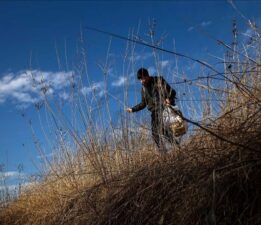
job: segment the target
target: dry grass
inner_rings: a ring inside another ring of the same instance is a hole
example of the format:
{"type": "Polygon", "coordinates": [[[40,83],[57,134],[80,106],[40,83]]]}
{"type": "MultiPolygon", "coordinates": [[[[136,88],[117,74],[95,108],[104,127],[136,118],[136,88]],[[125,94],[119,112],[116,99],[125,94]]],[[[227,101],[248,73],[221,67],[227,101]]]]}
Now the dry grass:
{"type": "MultiPolygon", "coordinates": [[[[78,149],[77,154],[66,153],[59,164],[51,163],[49,172],[45,176],[43,181],[22,194],[20,198],[0,211],[0,224],[7,225],[74,224],[117,224],[122,225],[137,224],[177,224],[181,225],[198,224],[245,224],[253,225],[261,224],[261,181],[260,177],[261,169],[261,90],[260,57],[257,53],[254,63],[246,56],[240,65],[239,61],[235,62],[240,66],[237,71],[225,71],[223,85],[216,87],[210,84],[204,86],[213,95],[227,100],[219,104],[219,113],[215,116],[208,113],[200,123],[195,123],[196,131],[186,138],[181,146],[163,155],[159,154],[145,136],[134,136],[132,140],[128,140],[132,149],[124,152],[120,147],[127,141],[119,138],[111,145],[102,144],[97,140],[86,143],[77,141],[78,149]]],[[[260,46],[260,39],[255,44],[260,46]]],[[[217,103],[211,103],[215,108],[217,103]]],[[[205,105],[206,109],[211,106],[205,105]]]]}

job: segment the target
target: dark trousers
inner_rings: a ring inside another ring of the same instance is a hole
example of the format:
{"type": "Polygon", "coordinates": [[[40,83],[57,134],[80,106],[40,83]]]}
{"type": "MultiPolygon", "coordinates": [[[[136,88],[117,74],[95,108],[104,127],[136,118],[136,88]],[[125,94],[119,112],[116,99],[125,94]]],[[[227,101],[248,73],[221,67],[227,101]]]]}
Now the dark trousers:
{"type": "Polygon", "coordinates": [[[174,137],[172,133],[169,129],[165,128],[163,124],[162,111],[152,111],[151,116],[151,122],[152,136],[157,146],[160,151],[166,151],[164,143],[164,137],[171,143],[173,143],[174,139],[174,137]]]}

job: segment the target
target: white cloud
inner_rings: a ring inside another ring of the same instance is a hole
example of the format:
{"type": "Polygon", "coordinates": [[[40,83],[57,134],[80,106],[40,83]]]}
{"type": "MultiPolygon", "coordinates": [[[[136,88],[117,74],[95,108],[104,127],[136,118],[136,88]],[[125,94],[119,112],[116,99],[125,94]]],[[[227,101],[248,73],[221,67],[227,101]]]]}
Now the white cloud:
{"type": "Polygon", "coordinates": [[[194,26],[189,27],[188,30],[190,32],[199,27],[203,27],[203,28],[208,26],[212,24],[212,21],[203,21],[199,24],[194,26]]]}
{"type": "Polygon", "coordinates": [[[3,77],[0,81],[0,95],[5,96],[3,95],[8,95],[15,91],[19,91],[23,90],[24,91],[30,89],[31,87],[29,86],[30,82],[29,77],[24,73],[22,73],[15,77],[13,74],[8,74],[3,77]]]}
{"type": "Polygon", "coordinates": [[[68,100],[70,96],[69,95],[68,93],[64,92],[63,92],[59,94],[59,97],[64,100],[68,100]]]}
{"type": "Polygon", "coordinates": [[[194,31],[194,26],[193,28],[192,26],[188,28],[188,30],[190,33],[193,29],[194,31]]]}
{"type": "Polygon", "coordinates": [[[242,42],[247,45],[252,45],[255,41],[256,43],[256,41],[260,35],[260,33],[258,29],[257,27],[257,29],[253,27],[249,26],[245,31],[246,32],[241,33],[242,35],[242,42]]]}
{"type": "Polygon", "coordinates": [[[92,89],[89,87],[84,87],[81,89],[81,93],[84,95],[88,95],[87,94],[91,93],[92,89]]]}
{"type": "Polygon", "coordinates": [[[35,70],[27,71],[21,71],[15,74],[11,73],[3,75],[0,81],[0,104],[6,102],[8,98],[12,100],[16,103],[23,105],[34,103],[41,99],[42,94],[44,93],[48,95],[52,94],[70,85],[70,81],[72,77],[72,71],[68,72],[51,72],[35,70]]]}
{"type": "Polygon", "coordinates": [[[0,178],[16,178],[20,176],[21,177],[25,176],[25,174],[24,173],[20,173],[16,171],[8,171],[6,172],[0,172],[0,178]]]}
{"type": "Polygon", "coordinates": [[[19,102],[26,103],[33,103],[37,102],[37,98],[33,98],[30,94],[21,92],[14,92],[10,95],[14,98],[19,102]]]}
{"type": "Polygon", "coordinates": [[[162,68],[164,68],[170,64],[170,61],[168,60],[162,60],[164,61],[160,61],[160,64],[162,68]]]}
{"type": "Polygon", "coordinates": [[[17,190],[18,186],[19,185],[1,185],[0,187],[0,191],[9,191],[7,192],[12,191],[13,191],[17,190]]]}
{"type": "Polygon", "coordinates": [[[21,184],[22,190],[30,189],[32,187],[38,184],[38,182],[37,181],[33,181],[31,182],[25,182],[21,184]]]}
{"type": "Polygon", "coordinates": [[[12,80],[12,79],[14,75],[12,74],[8,74],[4,77],[3,77],[2,81],[3,83],[7,83],[12,80]]]}
{"type": "Polygon", "coordinates": [[[118,79],[112,82],[112,86],[119,87],[124,86],[125,85],[127,81],[127,77],[123,76],[120,76],[118,79]]]}
{"type": "Polygon", "coordinates": [[[40,159],[45,159],[54,157],[56,155],[53,153],[48,153],[50,154],[38,155],[37,158],[40,159]]]}
{"type": "Polygon", "coordinates": [[[149,74],[152,75],[156,73],[156,71],[155,67],[152,66],[148,68],[149,74]]]}
{"type": "MultiPolygon", "coordinates": [[[[14,192],[18,191],[19,187],[19,184],[14,184],[10,185],[0,185],[0,191],[3,191],[14,192]]],[[[25,190],[31,187],[32,187],[38,183],[36,182],[24,182],[20,183],[22,190],[25,190]]],[[[9,194],[11,194],[10,192],[9,194]]]]}
{"type": "Polygon", "coordinates": [[[212,22],[213,21],[204,21],[202,22],[201,22],[200,26],[205,27],[209,26],[212,22]]]}
{"type": "Polygon", "coordinates": [[[250,37],[254,34],[252,33],[254,33],[252,29],[250,28],[248,28],[245,32],[241,33],[245,36],[250,37]]]}
{"type": "Polygon", "coordinates": [[[104,83],[102,82],[99,82],[91,84],[89,87],[84,87],[81,89],[81,93],[84,95],[87,95],[91,93],[92,91],[93,93],[100,92],[104,87],[104,83]]]}
{"type": "Polygon", "coordinates": [[[98,94],[99,97],[101,97],[105,95],[106,91],[104,90],[100,90],[98,94]]]}

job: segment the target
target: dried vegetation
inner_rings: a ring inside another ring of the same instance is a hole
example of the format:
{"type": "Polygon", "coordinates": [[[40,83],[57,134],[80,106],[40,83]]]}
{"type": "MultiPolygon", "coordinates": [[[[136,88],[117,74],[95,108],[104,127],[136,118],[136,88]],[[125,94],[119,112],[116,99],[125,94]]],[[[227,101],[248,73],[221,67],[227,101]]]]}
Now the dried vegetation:
{"type": "Polygon", "coordinates": [[[22,194],[19,199],[11,203],[0,211],[0,225],[41,225],[49,225],[112,224],[126,225],[151,224],[167,225],[174,224],[182,225],[197,224],[242,224],[256,225],[261,224],[261,128],[261,97],[260,34],[256,27],[252,27],[253,31],[252,44],[239,54],[234,52],[229,58],[225,58],[224,71],[219,77],[223,79],[216,84],[213,76],[208,76],[212,83],[208,82],[204,84],[197,83],[200,88],[204,87],[210,94],[218,99],[226,99],[217,103],[209,101],[201,107],[218,107],[219,111],[215,116],[208,114],[199,122],[191,121],[194,129],[183,142],[181,146],[172,150],[164,155],[158,153],[145,137],[137,136],[128,141],[131,150],[125,151],[117,148],[117,144],[122,147],[123,140],[119,137],[114,149],[104,144],[98,144],[94,141],[79,143],[77,154],[73,155],[67,154],[63,163],[58,165],[53,163],[49,171],[41,182],[22,194]]]}

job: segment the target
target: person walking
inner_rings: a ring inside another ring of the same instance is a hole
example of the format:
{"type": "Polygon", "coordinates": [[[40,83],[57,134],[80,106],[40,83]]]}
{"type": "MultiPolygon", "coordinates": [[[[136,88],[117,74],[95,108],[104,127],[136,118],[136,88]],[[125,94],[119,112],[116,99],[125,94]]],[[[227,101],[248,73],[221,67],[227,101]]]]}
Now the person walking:
{"type": "Polygon", "coordinates": [[[164,137],[171,143],[173,143],[174,139],[172,132],[163,125],[163,112],[164,108],[168,105],[175,105],[176,92],[165,80],[162,76],[151,76],[146,68],[140,68],[137,72],[137,79],[141,81],[142,86],[141,93],[141,102],[135,106],[127,108],[127,112],[131,113],[136,112],[143,110],[146,106],[151,113],[151,124],[152,136],[157,146],[160,151],[164,152],[166,151],[163,138],[164,137]]]}

